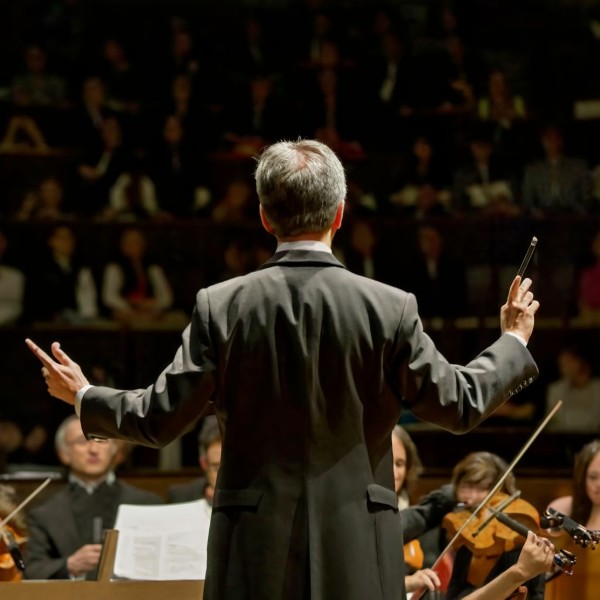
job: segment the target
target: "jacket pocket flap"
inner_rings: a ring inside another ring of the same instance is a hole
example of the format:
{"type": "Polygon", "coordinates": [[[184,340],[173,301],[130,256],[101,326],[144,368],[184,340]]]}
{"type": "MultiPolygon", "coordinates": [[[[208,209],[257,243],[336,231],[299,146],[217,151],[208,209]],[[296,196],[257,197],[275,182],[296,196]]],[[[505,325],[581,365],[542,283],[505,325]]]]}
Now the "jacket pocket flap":
{"type": "Polygon", "coordinates": [[[259,490],[245,489],[237,490],[227,490],[217,489],[214,494],[213,503],[213,508],[234,507],[242,507],[253,508],[257,507],[263,494],[263,492],[259,490]]]}
{"type": "Polygon", "coordinates": [[[377,484],[370,484],[367,488],[367,492],[369,501],[376,504],[380,504],[398,511],[398,500],[394,491],[377,484]]]}

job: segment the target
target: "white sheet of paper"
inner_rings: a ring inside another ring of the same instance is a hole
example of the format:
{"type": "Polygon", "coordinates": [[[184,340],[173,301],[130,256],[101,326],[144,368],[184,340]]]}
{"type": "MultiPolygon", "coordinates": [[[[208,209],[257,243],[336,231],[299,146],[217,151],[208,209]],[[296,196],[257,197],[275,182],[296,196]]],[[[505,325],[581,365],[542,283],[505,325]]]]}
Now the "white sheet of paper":
{"type": "Polygon", "coordinates": [[[205,578],[208,531],[210,520],[211,507],[204,499],[191,502],[153,506],[123,505],[119,506],[114,528],[119,531],[114,573],[117,577],[129,579],[148,580],[196,580],[205,578]]]}

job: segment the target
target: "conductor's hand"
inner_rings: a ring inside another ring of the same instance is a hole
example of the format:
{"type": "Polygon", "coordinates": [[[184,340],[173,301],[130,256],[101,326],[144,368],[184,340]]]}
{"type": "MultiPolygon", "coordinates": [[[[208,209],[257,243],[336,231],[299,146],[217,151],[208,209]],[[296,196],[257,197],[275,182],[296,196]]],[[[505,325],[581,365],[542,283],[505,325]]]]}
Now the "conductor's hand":
{"type": "Polygon", "coordinates": [[[102,548],[102,544],[89,544],[83,546],[67,558],[67,570],[71,576],[78,577],[97,567],[100,557],[102,548]]]}
{"type": "Polygon", "coordinates": [[[525,278],[522,282],[520,277],[516,276],[511,285],[508,295],[507,302],[501,307],[500,316],[502,334],[509,332],[519,336],[527,343],[533,331],[534,323],[534,316],[539,306],[539,302],[535,300],[533,294],[529,289],[532,283],[531,279],[525,278]]]}
{"type": "Polygon", "coordinates": [[[74,405],[76,392],[89,383],[78,364],[71,360],[69,356],[60,349],[60,344],[57,342],[52,343],[51,350],[55,360],[45,352],[30,339],[26,339],[26,344],[43,365],[42,370],[42,374],[45,380],[48,391],[51,395],[69,404],[74,405]]]}

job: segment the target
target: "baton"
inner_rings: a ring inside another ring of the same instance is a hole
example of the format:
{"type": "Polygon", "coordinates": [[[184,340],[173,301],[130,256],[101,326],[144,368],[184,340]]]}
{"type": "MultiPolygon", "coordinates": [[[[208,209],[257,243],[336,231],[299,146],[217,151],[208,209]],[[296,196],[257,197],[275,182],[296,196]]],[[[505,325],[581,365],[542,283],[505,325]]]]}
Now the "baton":
{"type": "Polygon", "coordinates": [[[522,278],[525,272],[537,245],[537,237],[533,236],[529,247],[518,270],[517,275],[522,278]]]}

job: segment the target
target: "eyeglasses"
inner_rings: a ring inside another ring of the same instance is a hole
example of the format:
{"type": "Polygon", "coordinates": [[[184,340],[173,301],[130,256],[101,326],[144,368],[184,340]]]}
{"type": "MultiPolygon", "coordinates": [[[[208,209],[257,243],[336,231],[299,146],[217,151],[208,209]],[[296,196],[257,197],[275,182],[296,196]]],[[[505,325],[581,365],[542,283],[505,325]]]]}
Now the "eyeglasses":
{"type": "Polygon", "coordinates": [[[84,437],[80,437],[73,440],[67,441],[65,442],[67,446],[73,446],[82,447],[86,446],[91,443],[99,444],[100,445],[105,445],[110,441],[107,439],[98,439],[96,438],[88,439],[84,437]]]}

